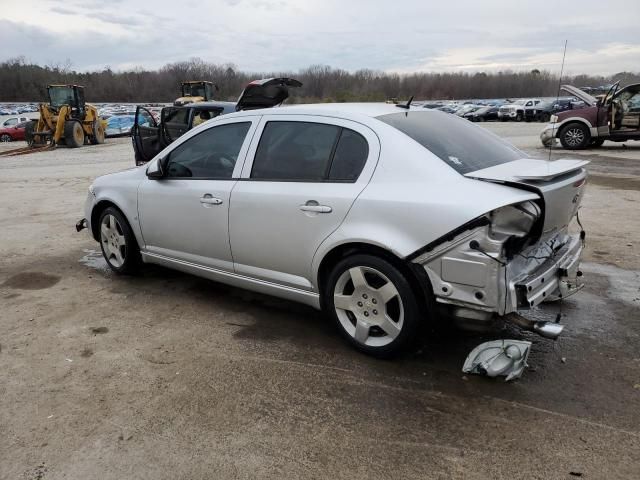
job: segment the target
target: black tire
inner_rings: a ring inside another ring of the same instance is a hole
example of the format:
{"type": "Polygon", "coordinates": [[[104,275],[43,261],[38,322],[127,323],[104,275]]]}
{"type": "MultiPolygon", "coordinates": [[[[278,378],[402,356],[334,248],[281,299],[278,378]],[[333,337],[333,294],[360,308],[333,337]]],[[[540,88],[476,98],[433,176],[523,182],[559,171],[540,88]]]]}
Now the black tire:
{"type": "Polygon", "coordinates": [[[98,119],[94,121],[92,128],[93,133],[90,139],[91,144],[95,145],[98,144],[103,144],[105,141],[105,131],[102,122],[98,119]]]}
{"type": "Polygon", "coordinates": [[[69,120],[65,122],[64,129],[64,137],[66,145],[71,148],[76,148],[81,147],[84,143],[85,136],[84,131],[82,125],[79,121],[75,120],[69,120]]]}
{"type": "Polygon", "coordinates": [[[583,124],[578,122],[574,122],[562,127],[558,135],[563,148],[573,150],[583,149],[590,145],[591,138],[589,128],[583,124]]]}
{"type": "Polygon", "coordinates": [[[28,146],[33,146],[34,142],[34,132],[36,127],[36,123],[35,121],[31,121],[25,125],[25,141],[27,142],[28,146]]]}
{"type": "Polygon", "coordinates": [[[516,123],[517,122],[521,122],[523,119],[523,114],[520,112],[518,112],[515,118],[516,123]]]}
{"type": "Polygon", "coordinates": [[[342,336],[357,349],[367,354],[381,358],[391,357],[409,349],[419,337],[422,321],[420,303],[408,280],[399,269],[386,259],[367,254],[355,254],[340,261],[331,271],[324,286],[323,297],[323,308],[326,314],[333,319],[342,336]],[[395,293],[390,299],[385,301],[384,294],[377,288],[386,287],[391,283],[395,293]],[[336,291],[344,297],[344,301],[350,303],[348,308],[336,308],[336,291]],[[361,272],[365,282],[358,287],[351,272],[356,270],[361,272]],[[359,332],[367,331],[363,340],[357,338],[359,332]],[[391,318],[392,322],[388,323],[387,318],[391,318]]]}
{"type": "Polygon", "coordinates": [[[98,237],[103,255],[109,267],[115,272],[119,274],[132,274],[138,271],[141,264],[140,251],[134,234],[128,222],[122,213],[116,207],[108,207],[100,214],[98,224],[98,237]],[[112,226],[116,230],[108,233],[103,231],[103,222],[108,227],[112,226]],[[124,245],[116,238],[120,236],[124,238],[124,245]],[[115,225],[111,224],[112,218],[116,221],[115,225]],[[116,250],[120,253],[119,258],[114,250],[116,250]]]}
{"type": "Polygon", "coordinates": [[[550,114],[546,113],[544,113],[540,115],[539,120],[541,122],[549,122],[550,120],[550,114]]]}
{"type": "Polygon", "coordinates": [[[605,140],[606,139],[598,138],[594,138],[596,139],[591,139],[590,144],[589,146],[593,148],[598,148],[602,146],[605,140]]]}
{"type": "Polygon", "coordinates": [[[11,142],[13,140],[11,136],[11,135],[5,133],[5,134],[0,135],[0,142],[3,143],[11,142]]]}

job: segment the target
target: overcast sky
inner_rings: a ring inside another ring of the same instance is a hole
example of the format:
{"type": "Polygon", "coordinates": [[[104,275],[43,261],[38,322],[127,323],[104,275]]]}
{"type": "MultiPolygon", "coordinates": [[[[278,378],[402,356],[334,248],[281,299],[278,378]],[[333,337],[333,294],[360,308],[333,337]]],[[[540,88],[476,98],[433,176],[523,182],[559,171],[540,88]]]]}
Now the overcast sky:
{"type": "Polygon", "coordinates": [[[426,0],[50,0],[0,0],[0,60],[22,55],[29,61],[41,64],[64,64],[68,58],[74,70],[101,69],[107,65],[116,70],[139,66],[153,68],[172,62],[198,57],[208,62],[231,63],[246,71],[294,71],[317,63],[352,71],[362,68],[402,72],[425,71],[479,71],[547,69],[558,72],[565,38],[569,41],[565,71],[569,73],[605,74],[640,70],[640,0],[617,0],[614,6],[599,0],[583,0],[579,2],[536,0],[457,0],[433,2],[426,0]]]}

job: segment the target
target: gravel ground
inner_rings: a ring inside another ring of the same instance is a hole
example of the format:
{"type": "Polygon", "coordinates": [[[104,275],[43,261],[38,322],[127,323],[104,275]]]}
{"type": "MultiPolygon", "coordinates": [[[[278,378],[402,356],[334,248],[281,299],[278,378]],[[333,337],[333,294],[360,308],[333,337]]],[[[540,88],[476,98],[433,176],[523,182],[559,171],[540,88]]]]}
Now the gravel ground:
{"type": "MultiPolygon", "coordinates": [[[[0,479],[176,479],[245,478],[416,479],[421,478],[640,479],[640,356],[638,328],[640,297],[640,144],[606,145],[600,149],[576,153],[554,149],[553,158],[579,155],[589,159],[591,176],[581,216],[588,233],[584,269],[587,288],[563,304],[565,332],[557,343],[514,330],[488,335],[437,333],[426,339],[420,352],[391,361],[373,360],[350,349],[319,313],[305,307],[159,268],[147,268],[140,277],[115,277],[108,271],[95,242],[72,228],[81,215],[87,187],[94,176],[133,166],[130,139],[113,139],[100,146],[58,150],[0,160],[0,479]],[[479,342],[506,335],[535,342],[524,378],[510,384],[459,372],[466,354],[479,342]]],[[[547,156],[537,137],[541,124],[492,123],[483,125],[535,156],[547,156]]],[[[556,315],[557,305],[539,310],[541,319],[556,315]]]]}

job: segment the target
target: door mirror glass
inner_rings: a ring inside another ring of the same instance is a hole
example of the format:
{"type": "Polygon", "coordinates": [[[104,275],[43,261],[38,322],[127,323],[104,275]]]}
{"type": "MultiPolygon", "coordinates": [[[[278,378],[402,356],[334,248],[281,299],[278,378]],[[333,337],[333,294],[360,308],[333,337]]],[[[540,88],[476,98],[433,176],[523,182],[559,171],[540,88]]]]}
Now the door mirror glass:
{"type": "Polygon", "coordinates": [[[150,163],[147,169],[146,173],[148,178],[153,179],[160,179],[164,177],[164,158],[160,158],[155,161],[150,163]]]}

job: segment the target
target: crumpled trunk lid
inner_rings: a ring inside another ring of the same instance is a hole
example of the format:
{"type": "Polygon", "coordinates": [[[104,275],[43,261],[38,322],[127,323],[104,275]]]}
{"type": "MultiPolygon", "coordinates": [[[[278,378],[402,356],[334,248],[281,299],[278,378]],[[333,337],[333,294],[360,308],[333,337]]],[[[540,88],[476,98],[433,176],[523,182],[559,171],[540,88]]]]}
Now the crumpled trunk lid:
{"type": "Polygon", "coordinates": [[[544,202],[544,221],[542,232],[545,236],[561,230],[567,226],[579,208],[581,201],[587,173],[584,166],[590,162],[584,160],[564,159],[550,161],[525,158],[473,172],[467,173],[466,177],[505,184],[511,186],[537,192],[542,198],[544,202]]]}

